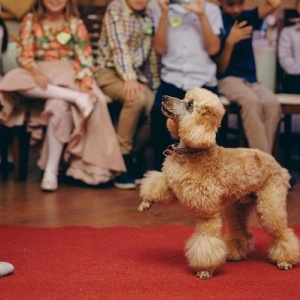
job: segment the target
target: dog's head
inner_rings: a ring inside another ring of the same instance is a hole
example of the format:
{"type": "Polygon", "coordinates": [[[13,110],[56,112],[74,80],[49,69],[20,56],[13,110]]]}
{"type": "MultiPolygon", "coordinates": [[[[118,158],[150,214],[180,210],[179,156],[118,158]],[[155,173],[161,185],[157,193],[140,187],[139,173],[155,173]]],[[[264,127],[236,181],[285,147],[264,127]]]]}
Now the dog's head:
{"type": "Polygon", "coordinates": [[[222,118],[225,112],[224,108],[219,99],[218,96],[205,89],[199,88],[194,88],[186,93],[185,98],[182,100],[168,96],[163,96],[162,111],[165,116],[168,117],[167,126],[172,135],[179,138],[187,146],[193,148],[208,148],[216,143],[216,134],[221,123],[222,118]]]}

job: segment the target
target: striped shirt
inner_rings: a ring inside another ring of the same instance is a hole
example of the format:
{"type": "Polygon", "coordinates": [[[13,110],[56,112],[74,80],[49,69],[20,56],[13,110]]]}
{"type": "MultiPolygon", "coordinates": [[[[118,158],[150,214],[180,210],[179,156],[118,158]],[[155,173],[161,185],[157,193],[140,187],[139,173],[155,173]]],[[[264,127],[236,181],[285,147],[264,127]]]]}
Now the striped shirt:
{"type": "Polygon", "coordinates": [[[104,18],[102,26],[101,35],[99,41],[99,53],[97,59],[98,71],[105,68],[114,68],[119,76],[124,80],[138,80],[144,83],[149,83],[152,88],[156,88],[159,83],[158,64],[158,60],[152,45],[153,28],[154,28],[152,20],[146,11],[142,13],[138,13],[132,10],[127,4],[125,0],[113,0],[108,6],[104,18]]]}

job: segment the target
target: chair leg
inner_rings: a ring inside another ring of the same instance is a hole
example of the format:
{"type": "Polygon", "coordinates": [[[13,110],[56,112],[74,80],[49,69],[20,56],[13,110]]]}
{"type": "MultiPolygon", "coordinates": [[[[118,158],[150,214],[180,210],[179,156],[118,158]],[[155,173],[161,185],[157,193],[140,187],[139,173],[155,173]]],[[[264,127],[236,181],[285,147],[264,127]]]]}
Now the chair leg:
{"type": "Polygon", "coordinates": [[[289,165],[291,156],[291,149],[292,125],[292,117],[290,114],[286,114],[284,117],[284,144],[285,146],[284,161],[286,165],[289,165]]]}
{"type": "Polygon", "coordinates": [[[218,145],[226,147],[228,147],[229,143],[229,139],[228,134],[229,136],[228,125],[229,120],[228,115],[228,113],[225,113],[222,120],[221,125],[217,134],[217,141],[218,145]]]}
{"type": "Polygon", "coordinates": [[[279,122],[276,133],[275,132],[275,137],[273,146],[272,150],[272,154],[278,162],[279,160],[280,162],[280,128],[281,122],[279,122]]]}
{"type": "Polygon", "coordinates": [[[238,114],[238,131],[239,147],[246,147],[247,149],[248,145],[248,142],[245,134],[243,125],[242,118],[239,112],[238,114]]]}
{"type": "Polygon", "coordinates": [[[13,131],[12,152],[14,163],[14,180],[17,181],[24,181],[27,179],[28,167],[29,152],[30,144],[30,133],[28,133],[26,129],[26,125],[21,125],[23,126],[16,126],[13,131]]]}
{"type": "Polygon", "coordinates": [[[8,179],[9,169],[8,155],[9,141],[10,134],[11,128],[9,128],[1,124],[1,141],[0,145],[1,155],[1,176],[3,180],[4,180],[8,179]]]}

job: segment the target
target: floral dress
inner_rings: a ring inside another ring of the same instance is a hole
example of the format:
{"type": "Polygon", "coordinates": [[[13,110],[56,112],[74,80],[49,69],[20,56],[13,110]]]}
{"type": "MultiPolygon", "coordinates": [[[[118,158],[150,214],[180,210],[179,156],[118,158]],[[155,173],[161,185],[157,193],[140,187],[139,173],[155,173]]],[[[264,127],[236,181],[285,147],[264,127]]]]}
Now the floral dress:
{"type": "MultiPolygon", "coordinates": [[[[55,125],[55,135],[61,142],[68,143],[63,157],[70,164],[66,174],[89,184],[97,184],[106,182],[125,170],[125,168],[113,125],[106,104],[105,97],[93,79],[94,70],[92,53],[87,30],[81,19],[71,17],[69,21],[65,21],[61,29],[55,32],[51,31],[46,21],[34,19],[34,14],[30,13],[25,16],[20,25],[17,61],[20,67],[7,73],[0,82],[0,101],[2,108],[0,112],[0,121],[7,126],[20,125],[24,123],[25,116],[29,114],[28,130],[32,132],[32,138],[37,139],[41,138],[36,129],[42,125],[46,125],[50,115],[55,125]],[[18,91],[32,88],[37,86],[30,71],[34,69],[39,69],[47,75],[51,84],[65,87],[75,90],[79,90],[79,83],[92,90],[97,97],[94,109],[88,119],[84,119],[74,106],[66,101],[59,99],[48,99],[47,101],[39,99],[25,99],[19,95],[18,91]]],[[[47,141],[45,139],[38,165],[43,169],[46,161],[48,149],[47,141]]]]}
{"type": "Polygon", "coordinates": [[[73,61],[72,63],[76,72],[75,79],[79,81],[83,81],[89,87],[91,87],[94,66],[93,63],[92,51],[89,40],[89,36],[85,26],[81,20],[74,17],[64,23],[62,29],[58,32],[51,31],[49,25],[44,21],[34,21],[34,16],[30,13],[22,20],[20,27],[20,37],[18,45],[18,56],[17,60],[20,66],[28,71],[38,68],[38,62],[42,61],[65,60],[73,61]]]}

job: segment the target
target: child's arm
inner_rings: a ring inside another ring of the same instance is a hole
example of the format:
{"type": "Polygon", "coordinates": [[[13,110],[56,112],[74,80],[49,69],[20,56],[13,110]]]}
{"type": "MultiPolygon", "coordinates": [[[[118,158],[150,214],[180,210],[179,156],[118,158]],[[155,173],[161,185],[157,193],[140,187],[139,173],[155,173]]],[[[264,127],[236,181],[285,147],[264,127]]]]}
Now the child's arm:
{"type": "MultiPolygon", "coordinates": [[[[16,59],[20,67],[30,72],[38,86],[43,89],[46,89],[49,80],[46,74],[39,70],[37,63],[35,59],[35,47],[34,43],[35,41],[35,37],[33,33],[33,29],[34,17],[32,13],[28,13],[23,19],[20,24],[19,36],[17,48],[18,52],[16,59]]],[[[42,43],[43,37],[42,35],[37,41],[38,43],[42,43]]]]}
{"type": "Polygon", "coordinates": [[[218,35],[214,34],[214,33],[211,26],[207,16],[205,12],[204,6],[205,4],[205,0],[195,0],[188,4],[184,4],[181,6],[187,10],[194,12],[197,16],[198,16],[202,26],[202,30],[204,43],[206,47],[206,50],[210,56],[217,54],[220,48],[220,39],[218,35]]]}
{"type": "Polygon", "coordinates": [[[134,69],[133,64],[131,59],[130,50],[128,45],[129,43],[128,39],[130,38],[126,32],[124,23],[123,18],[123,12],[119,9],[117,10],[109,6],[106,11],[104,18],[103,23],[107,32],[109,47],[113,57],[114,65],[117,73],[123,81],[132,80],[137,80],[137,75],[134,69]]]}
{"type": "Polygon", "coordinates": [[[247,39],[250,37],[252,30],[252,26],[245,26],[247,22],[242,22],[240,23],[236,22],[232,27],[228,35],[223,49],[220,55],[217,59],[217,64],[219,73],[225,73],[229,65],[234,47],[238,42],[242,40],[247,39]]]}
{"type": "Polygon", "coordinates": [[[275,11],[281,4],[281,0],[266,0],[266,1],[258,6],[259,18],[263,19],[264,18],[268,15],[275,11]]]}
{"type": "Polygon", "coordinates": [[[32,32],[33,28],[33,21],[34,23],[33,15],[32,13],[28,13],[22,20],[20,24],[19,36],[17,48],[18,50],[17,61],[19,66],[27,70],[32,73],[33,72],[38,69],[38,68],[37,64],[35,60],[34,43],[34,37],[32,32]]]}
{"type": "Polygon", "coordinates": [[[167,50],[167,43],[168,25],[168,21],[169,1],[167,0],[158,0],[161,10],[161,14],[158,25],[157,29],[154,36],[153,43],[154,48],[157,54],[161,55],[165,53],[167,50]]]}
{"type": "Polygon", "coordinates": [[[291,74],[299,74],[300,67],[300,63],[296,61],[295,52],[293,48],[292,38],[289,35],[289,31],[285,27],[281,32],[279,39],[278,46],[278,53],[279,63],[286,73],[291,74]]]}
{"type": "Polygon", "coordinates": [[[92,52],[92,48],[90,43],[88,30],[82,21],[78,19],[72,20],[73,24],[76,28],[76,31],[73,38],[75,45],[74,49],[75,51],[75,55],[73,63],[76,73],[75,78],[78,82],[82,91],[87,92],[92,89],[93,75],[94,69],[92,52]]]}

